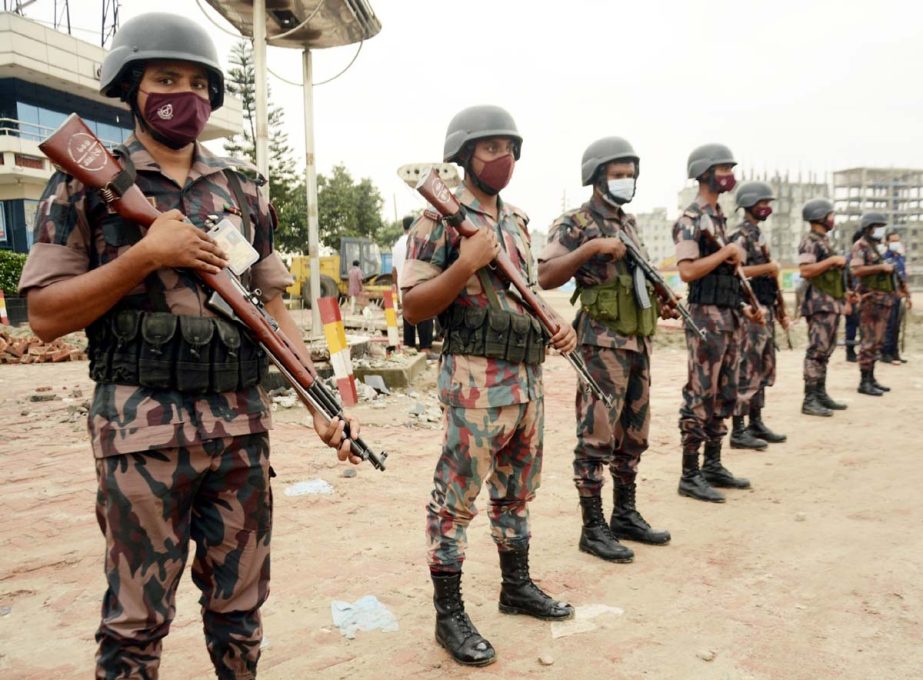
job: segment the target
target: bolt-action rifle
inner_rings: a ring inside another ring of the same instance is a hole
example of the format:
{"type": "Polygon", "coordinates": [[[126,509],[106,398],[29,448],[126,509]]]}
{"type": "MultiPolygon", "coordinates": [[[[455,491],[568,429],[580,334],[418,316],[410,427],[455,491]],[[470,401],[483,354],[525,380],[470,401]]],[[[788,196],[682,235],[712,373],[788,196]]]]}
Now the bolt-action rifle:
{"type": "MultiPolygon", "coordinates": [[[[469,237],[477,233],[478,229],[467,217],[463,207],[440,178],[430,167],[421,177],[415,188],[442,216],[448,224],[457,230],[462,236],[469,237]]],[[[560,329],[545,301],[535,293],[506,254],[502,251],[493,262],[503,278],[509,281],[516,289],[530,314],[540,322],[546,333],[552,336],[560,329]]],[[[573,352],[562,353],[596,397],[605,403],[610,409],[613,404],[612,397],[604,392],[588,371],[581,357],[573,352]]]]}
{"type": "MultiPolygon", "coordinates": [[[[252,292],[246,289],[233,272],[226,268],[216,274],[197,269],[192,271],[208,291],[212,291],[208,304],[215,311],[244,326],[254,338],[306,406],[321,414],[328,422],[340,416],[345,421],[344,436],[349,439],[352,454],[371,463],[376,469],[383,470],[387,453],[376,454],[361,439],[350,434],[348,422],[335,395],[299,357],[290,341],[279,329],[278,324],[264,308],[257,291],[252,292]]],[[[96,189],[110,207],[126,219],[148,228],[161,214],[149,202],[116,160],[76,114],[72,114],[39,147],[57,166],[90,188],[96,189]]]]}
{"type": "MultiPolygon", "coordinates": [[[[776,314],[783,328],[785,334],[787,346],[789,350],[793,350],[793,345],[788,324],[788,316],[780,283],[778,277],[772,277],[775,291],[775,308],[776,314]]],[[[767,246],[761,243],[760,247],[763,255],[767,262],[771,262],[767,246]]]]}
{"type": "Polygon", "coordinates": [[[628,256],[636,270],[641,271],[644,277],[653,287],[655,292],[663,305],[671,309],[680,315],[688,329],[696,333],[704,340],[706,339],[705,332],[696,325],[690,313],[659,273],[646,259],[632,239],[623,231],[619,231],[617,235],[625,246],[628,256]]]}
{"type": "MultiPolygon", "coordinates": [[[[749,280],[744,273],[739,262],[735,267],[735,273],[740,282],[743,293],[746,300],[746,304],[750,307],[753,318],[758,324],[765,325],[765,320],[759,302],[750,284],[749,280]]],[[[708,229],[702,229],[701,232],[711,244],[717,248],[723,248],[726,244],[724,240],[717,234],[708,229]]]]}

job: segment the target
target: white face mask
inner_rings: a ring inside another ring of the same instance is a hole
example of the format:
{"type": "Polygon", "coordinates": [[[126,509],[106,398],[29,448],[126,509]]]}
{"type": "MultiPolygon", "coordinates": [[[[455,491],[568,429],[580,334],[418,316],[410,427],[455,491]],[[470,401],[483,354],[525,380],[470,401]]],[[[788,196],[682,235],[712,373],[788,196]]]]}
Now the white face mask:
{"type": "Polygon", "coordinates": [[[879,254],[883,255],[887,252],[888,248],[885,244],[880,243],[876,245],[876,250],[877,250],[879,254]]]}
{"type": "Polygon", "coordinates": [[[889,249],[894,252],[900,255],[904,255],[904,251],[905,252],[903,243],[899,241],[895,241],[897,242],[892,242],[888,244],[889,249]]]}
{"type": "Polygon", "coordinates": [[[609,194],[617,203],[622,204],[630,202],[633,198],[636,188],[636,178],[609,179],[606,186],[609,194]]]}
{"type": "Polygon", "coordinates": [[[884,226],[874,228],[872,232],[872,237],[877,240],[881,240],[885,235],[886,227],[884,226]]]}

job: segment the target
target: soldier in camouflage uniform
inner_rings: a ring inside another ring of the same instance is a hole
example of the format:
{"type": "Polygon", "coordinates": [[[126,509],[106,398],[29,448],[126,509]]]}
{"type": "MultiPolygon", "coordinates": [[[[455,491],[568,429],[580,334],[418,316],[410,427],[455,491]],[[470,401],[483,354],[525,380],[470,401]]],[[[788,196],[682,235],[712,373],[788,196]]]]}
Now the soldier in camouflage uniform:
{"type": "Polygon", "coordinates": [[[651,337],[656,329],[657,305],[644,309],[636,302],[631,273],[625,259],[626,248],[617,235],[622,232],[643,249],[633,218],[621,208],[633,198],[639,167],[639,158],[627,141],[616,136],[594,141],[582,155],[582,185],[594,187],[591,199],[579,208],[562,214],[551,227],[547,245],[539,257],[539,282],[543,288],[555,288],[575,277],[578,285],[572,301],[579,296],[581,304],[575,323],[580,351],[591,375],[614,402],[610,409],[583,384],[579,385],[576,397],[577,439],[574,462],[574,479],[580,499],[583,521],[579,549],[606,560],[629,563],[634,552],[619,543],[618,537],[653,544],[666,544],[671,538],[669,532],[653,530],[636,509],[636,480],[639,458],[647,448],[650,423],[650,363],[651,337]],[[614,482],[612,517],[608,526],[603,515],[601,492],[604,483],[603,468],[608,465],[614,482]]]}
{"type": "MultiPolygon", "coordinates": [[[[762,421],[761,414],[765,401],[765,387],[775,384],[776,352],[774,337],[774,322],[780,267],[777,261],[771,260],[768,247],[759,225],[772,214],[771,201],[775,200],[770,186],[764,182],[748,182],[739,187],[736,196],[737,207],[744,209],[744,219],[729,239],[746,251],[747,264],[742,270],[751,281],[751,285],[760,304],[766,323],[762,324],[746,321],[741,338],[738,397],[733,416],[730,443],[732,448],[766,449],[766,443],[778,443],[786,441],[786,436],[771,431],[762,421]],[[749,425],[744,427],[744,419],[749,414],[749,425]]],[[[778,321],[784,328],[788,328],[789,320],[784,314],[778,321]]]]}
{"type": "MultiPolygon", "coordinates": [[[[499,605],[501,612],[558,620],[573,617],[573,608],[546,595],[530,579],[528,505],[539,485],[542,459],[543,413],[541,368],[546,340],[541,328],[494,270],[487,266],[502,249],[528,280],[533,280],[526,214],[501,199],[499,193],[508,183],[523,142],[509,113],[496,106],[476,106],[461,111],[450,121],[445,140],[444,161],[457,163],[465,169],[465,180],[455,193],[473,224],[481,228],[475,236],[464,238],[436,214],[426,210],[413,226],[401,278],[405,317],[412,325],[438,314],[446,334],[437,387],[444,410],[445,435],[427,511],[426,533],[429,546],[428,561],[434,588],[437,641],[462,665],[486,665],[496,660],[495,650],[471,623],[462,603],[460,584],[466,545],[466,529],[476,513],[475,500],[484,481],[488,484],[490,532],[499,550],[502,582],[499,605]]],[[[575,331],[564,322],[550,342],[564,352],[576,347],[575,331]]]]}
{"type": "MultiPolygon", "coordinates": [[[[216,318],[206,306],[207,295],[188,269],[218,272],[227,264],[224,254],[202,228],[209,214],[224,215],[249,239],[260,258],[249,271],[249,280],[290,339],[300,339],[300,332],[286,312],[280,295],[291,279],[272,245],[272,211],[251,178],[195,142],[211,111],[222,105],[224,85],[216,51],[208,35],[192,21],[166,13],[139,16],[121,26],[101,70],[101,93],[129,101],[135,120],[135,133],[120,151],[122,164],[155,207],[165,213],[146,229],[111,212],[98,193],[59,171],[50,179],[37,212],[34,244],[19,285],[28,295],[31,326],[45,341],[87,327],[91,376],[97,382],[87,420],[98,478],[96,516],[106,540],[105,572],[108,584],[98,634],[96,678],[157,678],[161,647],[175,613],[175,592],[188,556],[190,537],[196,544],[191,577],[200,591],[206,644],[218,678],[255,678],[262,634],[260,608],[269,593],[271,504],[269,453],[270,403],[259,383],[267,360],[254,342],[234,324],[216,318]]],[[[342,437],[343,422],[328,425],[315,414],[317,433],[345,459],[350,443],[342,437]]],[[[296,341],[301,357],[309,363],[309,353],[296,341]]]]}
{"type": "Polygon", "coordinates": [[[857,291],[860,296],[859,313],[862,339],[858,359],[861,377],[858,392],[870,396],[880,396],[889,389],[877,381],[874,374],[875,364],[883,345],[894,294],[898,288],[895,284],[894,265],[885,261],[881,251],[885,249],[882,243],[886,229],[887,217],[882,213],[870,212],[862,215],[860,221],[863,236],[854,243],[851,252],[850,269],[857,282],[857,291]]]}
{"type": "Polygon", "coordinates": [[[706,340],[686,328],[686,339],[688,351],[688,378],[684,388],[679,422],[682,444],[682,474],[678,489],[679,494],[707,502],[724,502],[726,498],[713,487],[750,488],[748,479],[736,477],[721,464],[722,440],[727,431],[724,420],[732,414],[737,400],[739,360],[744,308],[739,280],[735,273],[736,265],[745,259],[745,253],[739,246],[726,241],[726,219],[718,201],[719,194],[732,190],[736,183],[732,170],[736,163],[729,148],[720,144],[708,144],[694,149],[687,162],[687,176],[698,181],[698,195],[672,227],[679,275],[689,286],[689,311],[697,326],[706,331],[706,340]],[[718,249],[705,235],[706,230],[726,244],[718,249]],[[698,460],[699,449],[704,442],[704,462],[700,471],[698,460]]]}
{"type": "Polygon", "coordinates": [[[825,198],[815,198],[803,205],[802,218],[809,223],[810,229],[799,245],[799,271],[807,285],[801,307],[801,314],[806,318],[808,326],[808,346],[805,353],[804,370],[805,394],[801,412],[807,415],[830,417],[833,410],[845,410],[847,405],[834,401],[826,392],[827,363],[836,345],[836,335],[841,315],[849,312],[844,272],[846,261],[844,257],[835,255],[827,236],[834,227],[834,207],[832,202],[825,198]]]}

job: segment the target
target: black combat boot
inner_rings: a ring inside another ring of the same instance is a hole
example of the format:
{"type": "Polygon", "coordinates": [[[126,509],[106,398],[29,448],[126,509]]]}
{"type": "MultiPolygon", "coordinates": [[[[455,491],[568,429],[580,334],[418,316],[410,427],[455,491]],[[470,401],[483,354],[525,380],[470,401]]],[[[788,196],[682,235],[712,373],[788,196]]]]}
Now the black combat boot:
{"type": "Polygon", "coordinates": [[[751,404],[749,411],[750,415],[748,429],[753,436],[770,443],[781,443],[787,441],[787,435],[777,434],[770,430],[763,422],[761,418],[761,407],[751,404]]]}
{"type": "Polygon", "coordinates": [[[810,383],[805,383],[805,395],[802,406],[801,413],[807,415],[829,417],[833,415],[832,411],[821,403],[819,395],[819,389],[818,385],[810,383]]]}
{"type": "Polygon", "coordinates": [[[871,381],[874,387],[882,392],[889,392],[890,388],[883,385],[877,381],[875,375],[874,364],[871,370],[870,375],[871,381]]]}
{"type": "Polygon", "coordinates": [[[499,552],[502,580],[499,602],[499,609],[502,613],[513,614],[523,614],[546,620],[566,620],[574,617],[574,608],[569,604],[555,600],[541,590],[530,578],[528,556],[528,548],[520,550],[499,552]]]}
{"type": "Polygon", "coordinates": [[[453,573],[439,573],[431,572],[434,588],[434,603],[437,614],[435,632],[435,638],[438,644],[447,650],[456,662],[464,665],[483,666],[492,663],[496,660],[496,652],[490,643],[481,636],[470,620],[465,610],[461,595],[461,572],[453,573]]]}
{"type": "Polygon", "coordinates": [[[871,379],[871,371],[867,369],[863,369],[861,372],[861,377],[859,386],[857,390],[858,393],[870,396],[881,396],[884,394],[882,390],[877,389],[871,379]]]}
{"type": "Polygon", "coordinates": [[[854,345],[846,344],[846,358],[847,362],[856,363],[857,361],[857,356],[854,345]]]}
{"type": "Polygon", "coordinates": [[[579,543],[579,550],[594,555],[608,561],[628,563],[633,560],[634,554],[631,549],[620,544],[606,523],[602,509],[602,500],[600,496],[593,496],[587,497],[581,496],[580,501],[583,519],[583,526],[579,543]]]}
{"type": "Polygon", "coordinates": [[[721,441],[716,442],[706,442],[704,450],[704,462],[702,468],[702,473],[708,483],[715,487],[728,488],[747,489],[751,486],[749,480],[745,478],[737,478],[726,468],[721,464],[721,441]]]}
{"type": "Polygon", "coordinates": [[[732,430],[730,436],[730,442],[731,448],[762,450],[766,449],[768,445],[766,441],[757,437],[745,427],[743,416],[733,416],[732,421],[732,430]]]}
{"type": "Polygon", "coordinates": [[[698,461],[698,452],[683,452],[682,465],[682,474],[679,484],[678,491],[679,495],[690,497],[698,500],[717,503],[725,503],[725,497],[717,491],[707,482],[699,468],[698,461]]]}
{"type": "Polygon", "coordinates": [[[610,529],[615,537],[625,540],[630,540],[653,545],[663,545],[669,543],[671,536],[668,531],[655,531],[636,509],[636,483],[626,484],[615,484],[613,492],[614,506],[610,521],[610,529]]]}
{"type": "Polygon", "coordinates": [[[833,400],[826,391],[826,375],[818,382],[817,391],[818,400],[821,405],[831,410],[846,410],[848,405],[833,400]]]}

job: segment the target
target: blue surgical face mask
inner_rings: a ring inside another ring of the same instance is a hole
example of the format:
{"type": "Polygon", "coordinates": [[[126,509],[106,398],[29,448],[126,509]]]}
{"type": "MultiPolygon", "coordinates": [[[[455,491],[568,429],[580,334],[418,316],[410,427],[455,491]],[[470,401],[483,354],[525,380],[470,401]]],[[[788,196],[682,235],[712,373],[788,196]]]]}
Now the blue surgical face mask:
{"type": "Polygon", "coordinates": [[[629,203],[633,198],[636,188],[636,178],[622,178],[620,179],[611,179],[607,181],[607,190],[612,199],[619,204],[629,203]]]}

